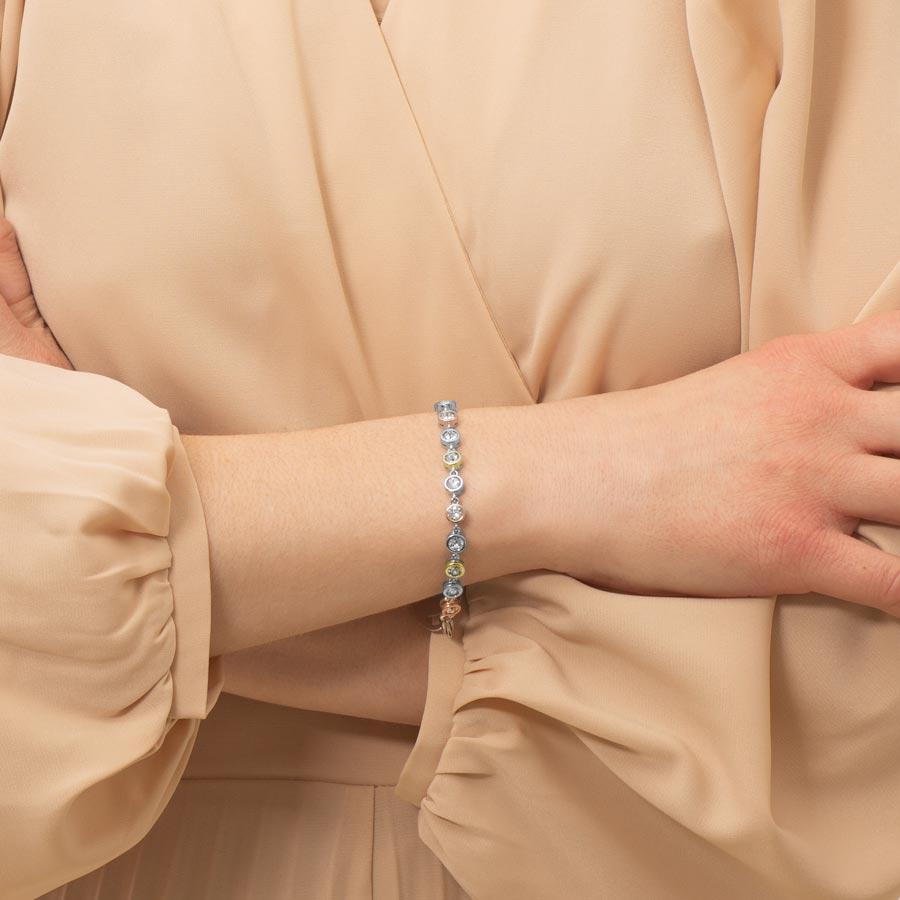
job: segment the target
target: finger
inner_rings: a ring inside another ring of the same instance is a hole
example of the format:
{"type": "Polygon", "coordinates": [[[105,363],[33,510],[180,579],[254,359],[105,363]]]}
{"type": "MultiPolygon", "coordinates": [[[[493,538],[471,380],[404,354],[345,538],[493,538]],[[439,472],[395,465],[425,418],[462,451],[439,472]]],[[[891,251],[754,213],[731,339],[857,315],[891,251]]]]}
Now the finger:
{"type": "Polygon", "coordinates": [[[860,447],[872,453],[893,453],[900,454],[900,397],[897,393],[900,388],[900,384],[886,384],[883,388],[862,392],[852,392],[856,398],[851,407],[852,413],[848,418],[848,432],[851,428],[855,438],[860,447]]]}
{"type": "Polygon", "coordinates": [[[28,326],[32,324],[37,314],[30,279],[21,254],[15,230],[4,214],[0,212],[0,295],[21,324],[28,326]]]}
{"type": "Polygon", "coordinates": [[[817,592],[853,603],[879,609],[900,619],[900,557],[876,547],[860,538],[838,532],[831,532],[825,540],[822,554],[816,561],[811,575],[812,589],[817,592]]]}
{"type": "Polygon", "coordinates": [[[810,339],[810,345],[816,349],[821,360],[849,384],[867,391],[877,381],[888,383],[900,382],[900,310],[890,310],[841,328],[804,336],[810,339]]]}
{"type": "Polygon", "coordinates": [[[853,456],[842,469],[831,494],[835,504],[840,511],[853,518],[900,525],[900,459],[861,453],[853,456]]]}

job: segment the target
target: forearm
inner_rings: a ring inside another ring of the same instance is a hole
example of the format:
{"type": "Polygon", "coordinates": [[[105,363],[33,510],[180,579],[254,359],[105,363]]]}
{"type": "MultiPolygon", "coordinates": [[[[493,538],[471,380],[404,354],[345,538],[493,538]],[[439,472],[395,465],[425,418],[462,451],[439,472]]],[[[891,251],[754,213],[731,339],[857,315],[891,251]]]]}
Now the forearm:
{"type": "MultiPolygon", "coordinates": [[[[201,494],[209,536],[213,602],[211,655],[235,651],[395,608],[439,593],[446,552],[444,541],[451,526],[443,512],[448,501],[435,413],[428,412],[291,432],[214,436],[181,435],[201,494]]],[[[535,554],[542,543],[538,515],[529,500],[536,493],[535,478],[541,476],[547,413],[544,406],[461,408],[460,427],[466,490],[461,496],[467,518],[462,522],[468,541],[464,585],[541,566],[535,554]]]]}
{"type": "Polygon", "coordinates": [[[426,692],[430,633],[423,625],[425,615],[432,602],[428,601],[386,611],[348,622],[230,654],[225,657],[226,688],[229,692],[268,702],[307,709],[399,723],[418,725],[421,721],[426,692]]]}

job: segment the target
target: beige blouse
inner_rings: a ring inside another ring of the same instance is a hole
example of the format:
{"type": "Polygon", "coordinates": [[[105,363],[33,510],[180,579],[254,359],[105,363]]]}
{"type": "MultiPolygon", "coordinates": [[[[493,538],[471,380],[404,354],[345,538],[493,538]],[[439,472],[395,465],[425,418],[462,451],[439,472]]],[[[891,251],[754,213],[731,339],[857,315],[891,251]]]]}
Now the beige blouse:
{"type": "MultiPolygon", "coordinates": [[[[432,638],[426,711],[420,730],[291,709],[291,664],[279,643],[208,660],[210,595],[204,514],[179,435],[298,429],[422,411],[446,395],[466,406],[524,404],[659,383],[748,350],[779,334],[827,330],[900,305],[900,5],[891,0],[848,3],[793,0],[582,3],[571,0],[393,0],[373,6],[368,0],[203,0],[187,4],[5,0],[0,41],[0,181],[42,312],[77,373],[0,356],[0,711],[0,894],[4,898],[154,898],[457,898],[539,900],[896,900],[900,891],[900,622],[880,612],[819,595],[721,599],[619,595],[543,569],[468,585],[468,609],[454,639],[432,638]]],[[[899,527],[863,521],[857,536],[900,555],[899,527]]]]}

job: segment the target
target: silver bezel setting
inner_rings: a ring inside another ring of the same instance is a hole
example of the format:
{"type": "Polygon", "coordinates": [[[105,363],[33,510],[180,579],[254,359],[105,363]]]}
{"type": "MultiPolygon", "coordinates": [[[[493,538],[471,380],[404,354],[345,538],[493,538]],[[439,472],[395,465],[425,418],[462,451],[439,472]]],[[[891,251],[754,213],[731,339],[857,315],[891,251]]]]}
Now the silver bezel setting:
{"type": "Polygon", "coordinates": [[[453,470],[448,474],[444,480],[444,488],[452,494],[462,493],[464,489],[464,482],[462,477],[457,471],[453,470]]]}
{"type": "Polygon", "coordinates": [[[451,533],[446,540],[446,548],[452,553],[457,553],[461,554],[466,549],[466,537],[461,533],[451,533]]]}
{"type": "Polygon", "coordinates": [[[462,596],[465,587],[456,579],[448,579],[443,582],[442,589],[442,593],[445,598],[455,600],[462,596]]]}

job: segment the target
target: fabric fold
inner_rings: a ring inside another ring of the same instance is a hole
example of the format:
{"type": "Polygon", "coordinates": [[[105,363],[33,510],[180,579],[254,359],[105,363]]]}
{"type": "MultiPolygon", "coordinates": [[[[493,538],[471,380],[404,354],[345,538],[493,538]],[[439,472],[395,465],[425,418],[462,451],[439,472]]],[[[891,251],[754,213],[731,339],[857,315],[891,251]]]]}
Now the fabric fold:
{"type": "Polygon", "coordinates": [[[218,698],[224,684],[224,669],[221,656],[209,658],[211,630],[211,580],[208,538],[200,494],[178,428],[172,424],[171,464],[168,473],[167,486],[171,501],[170,525],[167,536],[172,555],[169,580],[173,594],[173,618],[176,634],[175,651],[172,666],[173,687],[172,718],[206,718],[218,698]]]}
{"type": "Polygon", "coordinates": [[[462,603],[463,608],[455,620],[458,625],[450,639],[441,632],[432,633],[429,646],[428,669],[425,706],[417,738],[400,774],[394,792],[403,799],[419,807],[434,776],[451,729],[455,699],[462,682],[465,657],[461,636],[468,619],[468,604],[462,603]]]}
{"type": "Polygon", "coordinates": [[[0,859],[4,900],[25,900],[109,861],[142,839],[166,806],[188,760],[200,722],[215,704],[223,685],[220,666],[209,666],[210,583],[207,536],[199,497],[185,451],[168,413],[129,387],[106,377],[0,355],[0,544],[5,549],[0,584],[0,820],[4,825],[0,859]]]}

